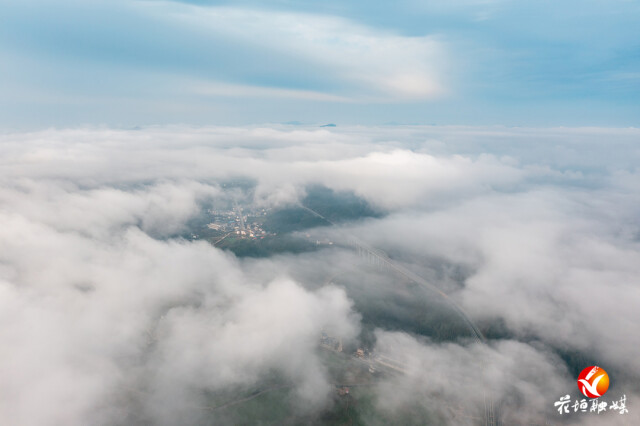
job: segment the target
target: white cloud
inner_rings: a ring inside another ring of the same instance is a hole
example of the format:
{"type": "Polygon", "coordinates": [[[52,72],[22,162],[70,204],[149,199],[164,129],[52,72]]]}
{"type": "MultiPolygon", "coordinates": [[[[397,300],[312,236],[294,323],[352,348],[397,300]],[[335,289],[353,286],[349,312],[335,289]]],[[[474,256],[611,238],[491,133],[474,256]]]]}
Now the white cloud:
{"type": "Polygon", "coordinates": [[[336,230],[356,233],[447,290],[475,320],[503,324],[509,339],[488,345],[435,344],[408,336],[378,331],[378,347],[405,359],[412,375],[383,383],[377,390],[381,410],[393,411],[414,403],[434,408],[428,401],[444,394],[454,400],[471,392],[468,402],[482,412],[474,384],[491,383],[507,417],[517,408],[533,419],[536,411],[576,387],[553,350],[558,348],[589,353],[616,377],[616,391],[633,395],[640,367],[635,357],[639,263],[637,129],[538,129],[405,127],[320,129],[304,127],[175,127],[134,130],[82,129],[0,135],[0,347],[0,421],[9,424],[112,424],[139,421],[159,424],[194,423],[206,412],[193,406],[206,403],[202,393],[259,382],[267,371],[276,371],[295,385],[291,393],[310,410],[326,405],[330,382],[314,348],[320,327],[330,328],[347,337],[357,334],[359,317],[344,290],[322,284],[327,271],[354,262],[344,251],[334,255],[312,254],[243,262],[205,243],[168,239],[201,209],[201,202],[221,196],[220,180],[242,176],[256,182],[256,201],[274,205],[296,202],[311,183],[354,192],[390,215],[336,230]]]}
{"type": "Polygon", "coordinates": [[[143,405],[138,414],[155,424],[170,424],[204,414],[194,408],[203,391],[256,383],[266,371],[275,370],[296,383],[294,388],[309,408],[324,403],[329,386],[322,366],[315,357],[315,345],[321,328],[330,327],[346,337],[353,336],[358,323],[342,290],[330,287],[311,293],[290,280],[280,279],[265,283],[249,281],[235,260],[207,244],[154,240],[135,228],[119,228],[110,236],[88,237],[61,231],[8,214],[0,214],[1,265],[0,296],[1,316],[0,344],[5,348],[0,355],[1,395],[0,418],[4,424],[36,425],[59,424],[113,424],[137,403],[143,405]],[[118,395],[130,394],[123,402],[118,395]]]}
{"type": "Polygon", "coordinates": [[[447,58],[443,42],[434,37],[417,37],[405,36],[374,30],[346,19],[333,16],[226,7],[204,7],[156,2],[139,4],[146,13],[153,13],[162,19],[169,19],[211,35],[215,35],[312,63],[316,68],[317,77],[329,74],[339,82],[326,93],[306,90],[292,90],[288,88],[251,87],[217,82],[197,90],[203,93],[229,95],[278,96],[331,101],[386,101],[430,99],[444,95],[447,91],[445,72],[447,58]]]}
{"type": "Polygon", "coordinates": [[[379,405],[385,411],[401,411],[411,404],[426,405],[441,416],[446,423],[471,425],[484,423],[486,414],[486,404],[494,404],[494,410],[504,424],[535,422],[549,414],[553,407],[549,402],[549,395],[561,394],[572,380],[558,358],[550,352],[522,343],[510,341],[501,341],[491,345],[474,344],[470,345],[421,343],[406,334],[378,331],[377,349],[403,365],[408,371],[406,375],[401,375],[384,380],[377,389],[379,405]]]}

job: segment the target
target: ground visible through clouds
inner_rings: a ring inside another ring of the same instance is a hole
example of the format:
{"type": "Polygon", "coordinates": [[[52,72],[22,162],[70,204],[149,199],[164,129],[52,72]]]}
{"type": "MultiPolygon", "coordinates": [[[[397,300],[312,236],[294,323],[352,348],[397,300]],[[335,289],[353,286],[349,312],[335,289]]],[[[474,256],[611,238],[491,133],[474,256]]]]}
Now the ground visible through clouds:
{"type": "Polygon", "coordinates": [[[133,130],[86,128],[0,135],[0,424],[63,425],[392,424],[479,424],[491,413],[504,424],[637,424],[640,370],[638,333],[640,294],[640,158],[638,129],[394,126],[325,128],[285,125],[266,127],[150,127],[133,130]],[[598,364],[610,374],[611,382],[605,401],[627,396],[628,413],[558,415],[553,403],[566,394],[580,398],[575,381],[583,367],[598,364]]]}

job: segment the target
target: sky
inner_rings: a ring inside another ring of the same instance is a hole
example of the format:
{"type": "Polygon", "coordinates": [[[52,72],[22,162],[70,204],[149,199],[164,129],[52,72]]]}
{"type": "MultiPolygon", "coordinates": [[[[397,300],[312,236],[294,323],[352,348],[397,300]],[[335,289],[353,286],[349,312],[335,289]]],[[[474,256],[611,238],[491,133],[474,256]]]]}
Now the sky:
{"type": "Polygon", "coordinates": [[[640,109],[637,99],[640,94],[640,2],[633,0],[538,1],[484,0],[370,2],[314,1],[143,1],[4,0],[0,2],[0,128],[8,130],[87,125],[129,126],[162,124],[243,125],[260,123],[413,124],[541,126],[637,126],[640,109]]]}
{"type": "Polygon", "coordinates": [[[296,419],[316,418],[336,406],[335,382],[318,349],[320,330],[330,330],[356,348],[365,329],[364,308],[382,305],[388,314],[408,315],[387,275],[368,272],[354,250],[339,246],[305,253],[277,253],[264,258],[239,257],[204,240],[182,238],[208,208],[228,205],[236,194],[223,185],[230,180],[249,182],[249,205],[276,210],[299,205],[311,187],[323,187],[363,203],[378,215],[310,231],[320,239],[360,238],[448,295],[489,337],[483,344],[463,338],[442,342],[410,330],[379,326],[370,332],[373,350],[401,360],[408,374],[378,378],[367,403],[379,416],[363,419],[370,425],[411,412],[417,425],[436,414],[443,424],[471,425],[484,415],[485,392],[490,389],[503,424],[557,422],[573,425],[640,424],[640,342],[637,327],[640,322],[640,148],[640,2],[633,0],[534,1],[476,0],[370,2],[246,1],[0,0],[0,425],[224,425],[244,423],[212,403],[240,392],[251,393],[275,377],[287,384],[287,407],[296,419]],[[612,377],[608,400],[628,396],[629,415],[559,417],[552,403],[565,394],[581,399],[570,356],[600,365],[612,377]],[[362,299],[332,276],[355,265],[361,275],[362,299]]]}

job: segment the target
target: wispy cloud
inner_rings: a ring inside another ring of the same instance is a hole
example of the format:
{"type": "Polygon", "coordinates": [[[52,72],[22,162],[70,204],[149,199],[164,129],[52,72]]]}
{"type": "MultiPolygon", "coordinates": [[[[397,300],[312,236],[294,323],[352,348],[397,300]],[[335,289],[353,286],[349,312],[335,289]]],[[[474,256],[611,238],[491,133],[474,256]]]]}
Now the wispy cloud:
{"type": "Polygon", "coordinates": [[[349,96],[357,100],[371,100],[384,101],[429,99],[442,96],[447,90],[443,72],[447,58],[444,43],[436,38],[427,36],[411,37],[373,29],[344,18],[318,14],[278,12],[261,9],[246,9],[222,7],[202,7],[171,3],[141,3],[141,7],[163,19],[171,19],[208,34],[239,41],[279,54],[310,62],[318,68],[310,72],[329,73],[335,80],[327,95],[349,96]]]}

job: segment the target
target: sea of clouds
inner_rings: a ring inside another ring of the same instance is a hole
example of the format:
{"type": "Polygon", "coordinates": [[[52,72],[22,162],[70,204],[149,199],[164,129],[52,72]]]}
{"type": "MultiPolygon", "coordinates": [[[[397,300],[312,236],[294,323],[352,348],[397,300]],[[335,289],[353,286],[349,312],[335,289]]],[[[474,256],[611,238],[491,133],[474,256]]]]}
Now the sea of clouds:
{"type": "Polygon", "coordinates": [[[136,129],[86,128],[0,134],[0,424],[14,425],[216,424],[216,415],[203,410],[204,393],[255,384],[274,371],[295,383],[293,392],[302,413],[327,408],[332,385],[317,352],[319,329],[327,329],[353,340],[361,329],[360,316],[342,287],[305,282],[340,260],[327,253],[281,255],[265,259],[239,259],[204,242],[175,238],[206,204],[224,196],[223,181],[240,178],[255,181],[254,203],[276,208],[299,202],[310,184],[353,193],[385,215],[345,224],[325,232],[353,233],[379,249],[399,255],[413,271],[428,273],[420,259],[434,259],[469,271],[460,283],[436,282],[478,323],[501,323],[510,336],[483,344],[467,342],[437,343],[399,331],[377,330],[378,348],[405,361],[409,374],[383,380],[376,389],[379,409],[392,413],[414,402],[439,411],[453,424],[473,424],[478,420],[456,417],[442,405],[476,407],[481,416],[487,388],[507,424],[556,416],[552,403],[567,393],[578,396],[574,378],[557,350],[586,354],[611,374],[610,399],[627,395],[630,414],[563,416],[571,423],[633,424],[638,422],[640,315],[640,129],[388,126],[324,129],[302,126],[234,127],[165,127],[136,129]]]}

